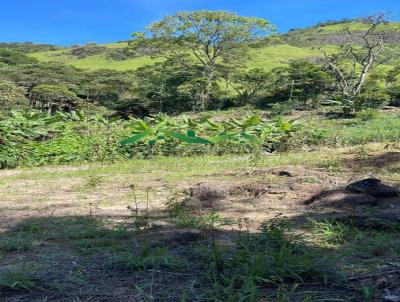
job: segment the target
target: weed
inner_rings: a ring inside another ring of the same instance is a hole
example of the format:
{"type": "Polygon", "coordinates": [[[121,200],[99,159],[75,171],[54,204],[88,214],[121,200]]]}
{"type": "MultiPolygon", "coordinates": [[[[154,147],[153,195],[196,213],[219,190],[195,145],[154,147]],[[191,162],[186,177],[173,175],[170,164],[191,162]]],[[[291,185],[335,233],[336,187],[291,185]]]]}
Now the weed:
{"type": "Polygon", "coordinates": [[[91,175],[87,181],[87,182],[84,187],[86,189],[94,189],[98,187],[103,181],[103,178],[101,176],[95,175],[91,175]]]}
{"type": "Polygon", "coordinates": [[[291,224],[289,221],[282,219],[278,219],[280,220],[276,220],[262,223],[261,228],[261,230],[264,236],[269,240],[271,240],[277,243],[288,242],[288,241],[292,242],[295,238],[294,238],[292,233],[291,232],[291,224]]]}
{"type": "Polygon", "coordinates": [[[136,230],[145,230],[149,228],[150,228],[150,214],[149,210],[150,196],[150,188],[146,188],[145,191],[144,201],[140,200],[139,199],[140,195],[139,197],[138,191],[135,185],[133,184],[129,185],[130,190],[131,189],[133,201],[133,207],[128,207],[131,211],[133,219],[133,224],[136,230]],[[145,203],[145,207],[144,209],[140,209],[141,204],[145,203]]]}
{"type": "Polygon", "coordinates": [[[119,240],[115,238],[111,237],[106,237],[104,238],[84,239],[78,240],[75,244],[79,249],[81,253],[86,255],[97,254],[114,252],[121,252],[126,250],[124,244],[119,240]]]}
{"type": "Polygon", "coordinates": [[[168,199],[166,203],[166,208],[169,215],[169,216],[173,218],[182,217],[186,216],[185,199],[186,197],[187,199],[186,192],[175,190],[169,194],[169,195],[168,199]]]}
{"type": "Polygon", "coordinates": [[[365,302],[375,301],[374,300],[375,294],[375,288],[372,286],[363,286],[360,291],[365,302]]]}
{"type": "Polygon", "coordinates": [[[311,176],[307,176],[305,177],[301,180],[305,183],[315,184],[316,183],[320,183],[320,181],[317,177],[311,176]]]}
{"type": "Polygon", "coordinates": [[[29,265],[23,265],[19,266],[12,266],[8,268],[2,269],[0,271],[0,288],[11,289],[15,290],[18,289],[29,289],[34,287],[37,281],[37,277],[36,277],[35,273],[37,269],[35,266],[29,265]]]}
{"type": "Polygon", "coordinates": [[[330,260],[313,249],[300,242],[300,238],[292,233],[290,224],[284,220],[271,223],[265,223],[262,228],[263,234],[255,236],[240,236],[236,247],[225,247],[213,244],[205,255],[208,271],[207,275],[211,285],[206,291],[207,301],[255,301],[259,295],[259,289],[265,286],[275,286],[281,289],[279,297],[290,295],[285,286],[292,286],[292,290],[296,289],[298,283],[315,280],[322,280],[326,283],[332,274],[329,270],[330,260]]]}
{"type": "Polygon", "coordinates": [[[336,220],[331,220],[317,221],[309,218],[309,222],[314,234],[316,234],[324,244],[331,245],[335,245],[344,243],[351,235],[356,236],[360,234],[356,230],[352,229],[347,225],[340,222],[336,220]]]}
{"type": "Polygon", "coordinates": [[[354,240],[353,244],[350,246],[352,255],[357,256],[363,258],[375,258],[385,256],[392,256],[399,255],[400,251],[397,247],[398,243],[396,235],[391,235],[387,233],[381,232],[368,232],[363,234],[356,240],[354,240]]]}
{"type": "Polygon", "coordinates": [[[359,160],[366,160],[368,157],[369,152],[368,151],[366,147],[366,143],[364,142],[358,146],[356,152],[356,158],[359,160]]]}
{"type": "Polygon", "coordinates": [[[32,247],[33,243],[31,238],[27,236],[23,233],[19,233],[7,236],[6,236],[1,239],[0,240],[0,250],[4,251],[5,252],[21,252],[30,250],[32,247]]]}
{"type": "Polygon", "coordinates": [[[131,271],[144,270],[154,267],[160,268],[161,267],[177,268],[181,265],[180,261],[176,258],[168,254],[168,250],[165,248],[159,248],[157,249],[144,249],[138,253],[130,252],[125,252],[113,255],[111,259],[110,263],[113,267],[117,267],[122,269],[131,271]]]}

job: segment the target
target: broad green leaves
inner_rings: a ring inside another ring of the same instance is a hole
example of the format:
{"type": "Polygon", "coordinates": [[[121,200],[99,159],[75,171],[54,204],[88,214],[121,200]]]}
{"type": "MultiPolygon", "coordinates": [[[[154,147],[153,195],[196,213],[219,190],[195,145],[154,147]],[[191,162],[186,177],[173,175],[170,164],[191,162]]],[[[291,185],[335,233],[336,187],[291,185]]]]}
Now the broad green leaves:
{"type": "Polygon", "coordinates": [[[153,156],[183,156],[203,154],[241,154],[264,150],[273,150],[297,130],[297,126],[285,121],[266,122],[258,117],[250,117],[243,120],[230,119],[223,121],[212,121],[208,118],[196,119],[186,117],[182,118],[172,118],[162,114],[144,119],[123,120],[109,119],[101,115],[86,115],[82,113],[67,114],[63,113],[48,114],[39,112],[27,113],[15,112],[6,119],[0,119],[0,168],[12,168],[18,166],[38,166],[48,164],[57,164],[75,162],[91,162],[95,161],[108,162],[135,157],[145,158],[153,156]]]}
{"type": "Polygon", "coordinates": [[[137,142],[145,138],[151,134],[153,132],[149,129],[145,131],[137,134],[121,142],[122,145],[132,144],[137,142]]]}
{"type": "Polygon", "coordinates": [[[243,121],[232,119],[220,122],[213,122],[208,118],[204,118],[197,121],[191,119],[185,118],[181,120],[175,120],[163,115],[158,115],[149,119],[149,123],[136,119],[132,121],[132,127],[135,134],[131,137],[122,141],[121,145],[127,145],[141,142],[146,144],[153,145],[157,143],[162,144],[168,141],[174,140],[179,144],[187,144],[191,145],[198,144],[208,145],[231,144],[246,145],[256,147],[276,140],[289,135],[296,130],[296,126],[292,123],[288,121],[280,120],[270,123],[263,122],[259,115],[250,116],[243,121]]]}

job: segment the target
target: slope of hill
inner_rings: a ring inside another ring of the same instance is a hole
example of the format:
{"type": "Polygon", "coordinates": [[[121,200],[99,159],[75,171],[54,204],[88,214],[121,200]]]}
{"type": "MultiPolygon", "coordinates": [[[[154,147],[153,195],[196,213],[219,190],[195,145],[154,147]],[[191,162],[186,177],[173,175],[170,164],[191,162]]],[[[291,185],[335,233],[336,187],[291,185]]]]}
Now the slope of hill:
{"type": "MultiPolygon", "coordinates": [[[[262,68],[270,70],[276,67],[288,64],[292,59],[307,59],[318,57],[320,51],[316,48],[324,47],[325,50],[331,51],[335,51],[335,46],[345,43],[351,42],[358,43],[353,38],[349,36],[342,30],[347,27],[354,32],[365,30],[365,25],[355,22],[339,22],[332,24],[324,24],[304,29],[295,29],[285,34],[279,36],[279,40],[272,45],[268,45],[251,51],[249,60],[247,66],[250,68],[262,68]]],[[[84,46],[77,46],[59,49],[34,52],[29,55],[41,61],[46,62],[50,61],[69,64],[79,68],[90,70],[104,69],[123,70],[134,70],[142,66],[150,64],[157,61],[149,56],[127,54],[123,51],[127,46],[127,42],[118,42],[120,43],[98,45],[96,44],[88,44],[84,46]]],[[[391,42],[392,46],[400,46],[400,37],[394,36],[391,42]]],[[[393,23],[393,26],[398,26],[400,23],[393,23]]]]}
{"type": "MultiPolygon", "coordinates": [[[[134,70],[142,66],[151,64],[161,59],[153,59],[149,56],[142,56],[121,60],[117,60],[107,57],[107,51],[97,54],[81,57],[77,57],[70,54],[70,49],[61,50],[38,52],[29,55],[41,61],[46,62],[58,62],[72,65],[78,68],[93,70],[101,69],[126,70],[134,70]]],[[[269,70],[286,64],[291,61],[289,60],[311,58],[318,55],[318,50],[310,48],[303,48],[285,44],[280,45],[266,46],[259,49],[255,49],[250,52],[248,64],[247,64],[249,68],[263,68],[269,70]]]]}
{"type": "Polygon", "coordinates": [[[142,66],[151,64],[155,62],[156,60],[146,56],[122,60],[115,60],[107,58],[104,54],[98,54],[89,56],[82,58],[72,56],[68,54],[68,50],[59,50],[55,51],[38,52],[30,55],[42,62],[55,62],[69,64],[78,68],[90,70],[106,69],[110,69],[122,71],[127,70],[134,70],[142,66]]]}
{"type": "MultiPolygon", "coordinates": [[[[359,33],[366,30],[368,28],[365,24],[357,22],[332,22],[328,23],[323,23],[309,28],[301,29],[294,29],[280,36],[282,43],[286,43],[294,46],[303,47],[308,47],[326,45],[339,45],[347,43],[352,43],[356,44],[362,42],[360,39],[350,36],[346,33],[346,28],[355,33],[359,33]]],[[[393,34],[390,41],[391,46],[400,45],[400,36],[397,34],[393,34]]],[[[395,28],[400,26],[400,23],[393,22],[389,27],[395,28]]]]}

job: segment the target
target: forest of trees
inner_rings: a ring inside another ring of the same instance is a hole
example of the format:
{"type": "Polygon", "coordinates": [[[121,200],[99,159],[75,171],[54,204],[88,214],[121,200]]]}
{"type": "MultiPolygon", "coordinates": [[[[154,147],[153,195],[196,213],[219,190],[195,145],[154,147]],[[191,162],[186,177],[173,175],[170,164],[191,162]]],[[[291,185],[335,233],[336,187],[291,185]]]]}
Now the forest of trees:
{"type": "MultiPolygon", "coordinates": [[[[386,21],[384,14],[359,19],[369,29],[359,32],[343,29],[353,42],[338,46],[337,51],[328,53],[322,50],[320,58],[305,60],[294,60],[287,66],[267,71],[261,68],[248,69],[245,64],[250,49],[264,46],[273,41],[274,29],[272,24],[263,19],[242,17],[232,13],[223,12],[201,11],[192,13],[176,13],[150,25],[145,32],[135,33],[127,48],[111,52],[110,56],[132,56],[139,54],[149,54],[160,59],[155,64],[142,67],[134,71],[99,70],[90,72],[59,63],[43,63],[27,55],[35,46],[28,43],[17,46],[13,44],[2,44],[0,51],[0,102],[3,115],[12,110],[27,110],[31,108],[52,113],[56,111],[71,111],[81,109],[95,112],[104,108],[109,109],[108,113],[125,117],[129,115],[144,116],[159,112],[174,114],[187,111],[200,111],[248,105],[271,109],[278,114],[293,109],[307,110],[316,108],[322,104],[334,104],[342,106],[344,114],[351,114],[365,107],[377,108],[386,105],[398,105],[400,101],[400,66],[391,66],[389,71],[377,67],[393,56],[393,51],[386,44],[399,31],[386,21]]],[[[98,51],[96,43],[71,49],[75,56],[82,56],[98,51]]],[[[49,50],[52,46],[38,45],[39,49],[49,50]]]]}

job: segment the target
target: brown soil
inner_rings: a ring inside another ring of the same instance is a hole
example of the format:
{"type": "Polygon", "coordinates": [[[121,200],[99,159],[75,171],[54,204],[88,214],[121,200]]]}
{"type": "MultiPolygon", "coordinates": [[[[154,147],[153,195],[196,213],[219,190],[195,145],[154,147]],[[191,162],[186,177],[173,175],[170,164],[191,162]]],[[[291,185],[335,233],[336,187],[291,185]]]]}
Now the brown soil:
{"type": "MultiPolygon", "coordinates": [[[[187,207],[192,214],[217,212],[221,217],[235,221],[246,217],[250,223],[249,227],[251,231],[257,231],[261,223],[277,217],[300,221],[308,217],[337,217],[341,219],[351,219],[360,226],[380,228],[379,224],[386,219],[390,222],[398,222],[400,214],[400,200],[398,196],[382,196],[360,191],[349,190],[348,186],[354,179],[353,168],[360,165],[359,161],[345,157],[343,170],[335,173],[319,168],[312,168],[304,166],[284,166],[276,168],[258,168],[251,171],[225,171],[207,176],[211,181],[198,183],[198,179],[178,181],[174,186],[174,191],[181,191],[187,207]],[[370,207],[374,208],[374,215],[365,214],[370,207]]],[[[85,189],[83,179],[60,178],[56,180],[17,180],[5,186],[6,190],[0,193],[0,231],[7,232],[23,221],[34,218],[50,218],[94,215],[98,217],[106,217],[119,221],[131,219],[132,201],[132,191],[122,178],[117,177],[112,181],[108,181],[97,188],[85,189]]],[[[38,289],[37,294],[33,291],[10,292],[2,291],[0,301],[143,301],[143,297],[132,287],[132,275],[124,274],[104,266],[104,260],[100,257],[83,258],[69,250],[43,240],[34,253],[12,253],[0,257],[0,265],[6,266],[17,259],[22,263],[45,258],[56,266],[60,275],[53,279],[84,275],[85,282],[79,283],[78,279],[71,283],[71,288],[64,288],[62,294],[56,294],[48,289],[38,289]]],[[[192,230],[176,230],[164,222],[166,202],[170,197],[171,186],[158,176],[154,181],[144,180],[141,187],[137,189],[142,201],[146,187],[151,193],[150,213],[154,216],[154,223],[157,227],[146,243],[154,246],[166,244],[175,246],[175,251],[178,255],[182,250],[189,250],[192,243],[202,239],[205,234],[192,230]]],[[[172,290],[189,286],[183,281],[186,273],[162,272],[157,275],[153,291],[171,291],[158,301],[176,301],[179,297],[174,295],[172,290]]],[[[400,160],[400,152],[387,155],[376,154],[361,163],[368,169],[397,164],[400,160]]],[[[142,275],[135,275],[135,285],[150,278],[153,272],[149,271],[142,275]]],[[[389,275],[378,282],[391,282],[400,285],[395,274],[389,275]]],[[[18,175],[26,171],[0,171],[0,176],[18,175]]],[[[396,184],[387,179],[381,185],[395,190],[396,184]]],[[[79,168],[53,168],[60,173],[69,169],[79,168]]],[[[141,210],[145,209],[145,203],[141,202],[138,206],[141,210]]],[[[358,173],[357,177],[364,178],[364,173],[358,173]]],[[[140,244],[141,237],[136,240],[140,244]]],[[[236,228],[230,225],[228,229],[236,228]]]]}

